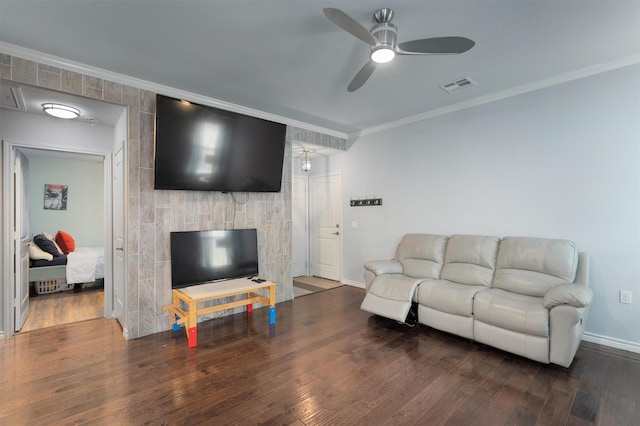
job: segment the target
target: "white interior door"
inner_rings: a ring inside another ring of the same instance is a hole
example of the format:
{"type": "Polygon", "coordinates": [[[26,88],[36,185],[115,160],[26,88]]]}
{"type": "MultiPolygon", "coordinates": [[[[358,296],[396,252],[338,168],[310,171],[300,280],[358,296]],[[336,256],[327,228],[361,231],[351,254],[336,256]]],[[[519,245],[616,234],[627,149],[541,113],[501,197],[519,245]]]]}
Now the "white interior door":
{"type": "Polygon", "coordinates": [[[125,317],[125,252],[124,199],[124,141],[116,148],[113,158],[113,182],[112,189],[113,199],[112,204],[113,212],[112,216],[113,224],[113,288],[113,315],[120,323],[124,330],[126,326],[125,317]]]}
{"type": "Polygon", "coordinates": [[[342,237],[341,174],[336,174],[321,176],[314,176],[310,178],[310,197],[311,241],[312,275],[329,279],[340,281],[342,269],[342,237]]]}
{"type": "Polygon", "coordinates": [[[292,276],[302,276],[308,274],[308,221],[308,176],[293,176],[292,181],[292,276]]]}
{"type": "Polygon", "coordinates": [[[29,261],[28,244],[29,240],[28,187],[27,189],[28,169],[28,160],[20,152],[13,150],[14,156],[14,185],[13,189],[14,199],[14,249],[16,254],[15,258],[14,272],[14,330],[19,331],[23,326],[29,314],[29,279],[28,275],[29,261]]]}

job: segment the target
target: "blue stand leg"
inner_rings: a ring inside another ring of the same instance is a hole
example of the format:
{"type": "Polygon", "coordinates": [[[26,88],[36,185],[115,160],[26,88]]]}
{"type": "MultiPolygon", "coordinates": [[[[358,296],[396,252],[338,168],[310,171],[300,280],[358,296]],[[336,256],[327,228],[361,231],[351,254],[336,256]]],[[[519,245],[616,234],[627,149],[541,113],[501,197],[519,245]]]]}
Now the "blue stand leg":
{"type": "Polygon", "coordinates": [[[276,322],[276,307],[270,307],[269,310],[269,324],[275,324],[276,322]]]}
{"type": "Polygon", "coordinates": [[[172,327],[173,332],[174,331],[176,331],[180,330],[181,326],[177,323],[178,318],[176,314],[175,319],[175,321],[172,327]]]}

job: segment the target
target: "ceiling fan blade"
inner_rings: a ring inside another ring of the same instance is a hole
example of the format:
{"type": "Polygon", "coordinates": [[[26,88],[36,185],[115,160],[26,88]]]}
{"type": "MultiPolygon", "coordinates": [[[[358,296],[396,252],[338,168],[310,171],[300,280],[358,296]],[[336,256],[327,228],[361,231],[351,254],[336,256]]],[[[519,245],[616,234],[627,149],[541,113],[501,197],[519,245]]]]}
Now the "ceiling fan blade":
{"type": "Polygon", "coordinates": [[[370,61],[365,64],[355,76],[350,83],[347,88],[348,92],[353,92],[359,89],[369,78],[372,74],[376,67],[376,62],[370,61]]]}
{"type": "Polygon", "coordinates": [[[466,52],[474,46],[475,42],[467,38],[453,36],[451,37],[441,37],[422,39],[399,43],[396,49],[398,54],[409,55],[438,54],[457,54],[466,52]]]}
{"type": "Polygon", "coordinates": [[[368,44],[374,46],[379,43],[377,39],[364,27],[359,23],[339,9],[331,8],[324,8],[323,11],[326,17],[335,24],[346,31],[368,44]]]}

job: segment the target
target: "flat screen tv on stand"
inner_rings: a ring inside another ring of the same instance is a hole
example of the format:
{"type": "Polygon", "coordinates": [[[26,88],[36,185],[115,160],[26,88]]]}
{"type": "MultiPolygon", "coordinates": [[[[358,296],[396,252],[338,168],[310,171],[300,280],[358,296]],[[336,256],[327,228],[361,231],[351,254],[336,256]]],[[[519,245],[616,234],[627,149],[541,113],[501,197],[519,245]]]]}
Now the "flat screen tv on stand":
{"type": "Polygon", "coordinates": [[[170,240],[171,248],[171,265],[172,285],[173,289],[236,278],[258,276],[258,268],[257,229],[235,229],[233,230],[218,230],[171,232],[170,240]]]}

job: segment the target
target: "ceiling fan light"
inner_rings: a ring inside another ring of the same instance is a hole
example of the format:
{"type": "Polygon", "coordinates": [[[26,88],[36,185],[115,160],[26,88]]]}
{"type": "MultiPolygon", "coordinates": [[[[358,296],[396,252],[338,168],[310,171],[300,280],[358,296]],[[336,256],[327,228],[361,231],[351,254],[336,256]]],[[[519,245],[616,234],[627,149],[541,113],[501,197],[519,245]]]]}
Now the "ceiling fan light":
{"type": "Polygon", "coordinates": [[[377,63],[387,63],[393,60],[395,56],[395,52],[392,47],[383,45],[373,49],[371,55],[371,60],[377,63]]]}
{"type": "Polygon", "coordinates": [[[74,119],[80,117],[80,110],[74,107],[69,106],[61,104],[50,103],[46,103],[42,105],[44,112],[52,116],[57,118],[68,119],[74,119]]]}

